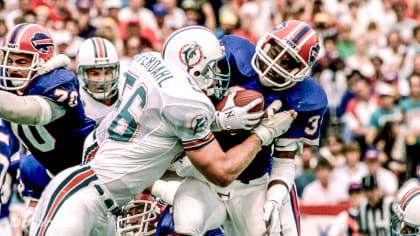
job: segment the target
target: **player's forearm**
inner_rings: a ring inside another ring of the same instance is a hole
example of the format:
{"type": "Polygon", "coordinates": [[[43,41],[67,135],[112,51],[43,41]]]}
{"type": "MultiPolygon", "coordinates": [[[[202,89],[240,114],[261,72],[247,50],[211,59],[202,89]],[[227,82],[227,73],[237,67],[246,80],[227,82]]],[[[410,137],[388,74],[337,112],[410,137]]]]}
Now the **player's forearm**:
{"type": "Polygon", "coordinates": [[[49,104],[45,99],[39,96],[18,96],[14,94],[4,91],[0,91],[0,117],[8,121],[15,123],[27,125],[42,125],[50,122],[53,118],[51,106],[49,104]]]}
{"type": "Polygon", "coordinates": [[[220,163],[221,167],[224,171],[227,179],[231,182],[235,180],[246,168],[252,161],[255,157],[258,152],[261,148],[261,141],[257,135],[253,134],[242,143],[232,148],[227,151],[224,163],[220,163]]]}

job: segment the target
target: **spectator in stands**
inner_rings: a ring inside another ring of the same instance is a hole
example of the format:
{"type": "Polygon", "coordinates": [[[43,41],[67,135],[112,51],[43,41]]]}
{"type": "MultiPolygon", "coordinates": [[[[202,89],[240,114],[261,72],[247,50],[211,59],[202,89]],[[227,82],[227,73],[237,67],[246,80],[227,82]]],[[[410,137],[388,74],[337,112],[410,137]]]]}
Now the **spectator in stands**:
{"type": "Polygon", "coordinates": [[[90,0],[91,4],[91,5],[89,13],[91,20],[92,18],[91,22],[94,27],[99,28],[103,20],[106,16],[107,13],[105,9],[104,8],[104,1],[107,1],[105,0],[90,0]]]}
{"type": "Polygon", "coordinates": [[[94,27],[91,23],[90,15],[89,14],[90,8],[90,4],[79,4],[78,8],[79,12],[78,19],[77,17],[77,21],[79,24],[79,36],[85,39],[89,38],[94,36],[96,32],[96,27],[94,27]]]}
{"type": "Polygon", "coordinates": [[[346,163],[340,166],[336,167],[333,171],[331,175],[333,179],[340,183],[340,185],[344,186],[345,188],[349,187],[351,183],[360,183],[363,177],[363,176],[367,175],[368,171],[366,164],[360,161],[361,155],[360,146],[356,141],[345,146],[344,150],[344,154],[346,159],[346,163]]]}
{"type": "Polygon", "coordinates": [[[314,156],[313,148],[310,146],[304,146],[302,152],[299,156],[297,160],[297,164],[296,173],[295,183],[297,190],[298,195],[301,199],[303,191],[305,187],[316,179],[315,170],[314,172],[315,167],[317,164],[317,159],[315,155],[314,156]]]}
{"type": "Polygon", "coordinates": [[[386,38],[382,32],[378,25],[375,21],[371,21],[368,25],[366,38],[367,42],[367,56],[372,57],[376,56],[380,48],[382,48],[386,46],[386,38]]]}
{"type": "Polygon", "coordinates": [[[361,185],[358,183],[351,183],[348,189],[349,198],[349,202],[350,208],[347,210],[340,213],[336,218],[332,224],[328,232],[327,236],[352,236],[356,235],[359,231],[359,226],[357,220],[359,216],[359,206],[363,196],[361,190],[361,185]]]}
{"type": "Polygon", "coordinates": [[[409,76],[413,69],[413,58],[418,54],[420,54],[420,25],[417,25],[413,30],[413,35],[412,39],[408,45],[406,51],[406,56],[405,56],[403,68],[401,70],[400,76],[404,77],[405,78],[409,76]]]}
{"type": "MultiPolygon", "coordinates": [[[[402,122],[402,114],[399,108],[395,107],[395,99],[396,93],[395,88],[391,85],[387,83],[383,82],[379,82],[376,86],[376,92],[380,99],[380,107],[375,111],[373,113],[370,120],[368,130],[366,136],[366,141],[367,145],[371,146],[375,146],[383,150],[385,153],[387,155],[391,153],[395,140],[397,128],[402,122]]],[[[388,155],[388,159],[392,158],[388,155]]]]}
{"type": "Polygon", "coordinates": [[[341,22],[340,27],[339,25],[338,33],[337,50],[343,60],[346,60],[347,58],[355,53],[355,45],[354,41],[351,37],[351,29],[352,23],[348,22],[341,22]]]}
{"type": "MultiPolygon", "coordinates": [[[[78,19],[79,14],[75,6],[69,2],[65,0],[52,0],[51,2],[52,4],[50,14],[49,16],[51,21],[52,21],[52,25],[53,29],[58,30],[63,29],[65,25],[65,22],[70,19],[78,19]]],[[[81,1],[77,1],[78,5],[78,7],[85,8],[89,9],[90,5],[88,1],[84,0],[79,0],[81,1]]]]}
{"type": "Polygon", "coordinates": [[[344,141],[341,135],[337,133],[330,133],[327,138],[327,145],[320,148],[320,155],[328,160],[333,167],[334,168],[345,164],[346,160],[345,156],[344,155],[344,141]]]}
{"type": "Polygon", "coordinates": [[[156,36],[162,41],[166,41],[167,38],[176,28],[165,23],[168,15],[168,8],[162,3],[156,3],[152,5],[152,9],[153,13],[155,16],[158,28],[157,34],[156,36]]]}
{"type": "Polygon", "coordinates": [[[122,1],[120,0],[106,0],[103,5],[104,9],[106,12],[106,16],[111,18],[116,22],[118,22],[118,18],[120,10],[122,6],[122,1]]]}
{"type": "Polygon", "coordinates": [[[14,27],[16,25],[15,20],[16,18],[24,15],[24,13],[32,11],[31,10],[31,0],[19,0],[19,8],[7,13],[6,21],[7,28],[10,29],[14,27]]]}
{"type": "Polygon", "coordinates": [[[119,12],[119,17],[118,15],[119,21],[123,24],[128,24],[128,22],[138,22],[141,24],[140,28],[148,28],[155,32],[156,34],[157,29],[157,25],[156,20],[151,10],[148,9],[144,7],[144,0],[129,0],[129,7],[121,9],[119,12]]]}
{"type": "Polygon", "coordinates": [[[420,74],[413,74],[408,78],[410,89],[410,96],[407,98],[401,101],[399,105],[403,111],[404,117],[404,124],[406,128],[406,179],[410,178],[415,177],[416,172],[416,168],[418,164],[420,159],[419,155],[420,151],[420,74]]]}
{"type": "Polygon", "coordinates": [[[343,202],[347,200],[346,188],[334,179],[330,178],[330,175],[332,168],[331,164],[324,158],[320,158],[315,169],[316,175],[316,180],[307,185],[303,190],[302,199],[303,204],[313,205],[332,204],[343,202]]]}
{"type": "Polygon", "coordinates": [[[212,6],[208,1],[204,0],[183,0],[180,6],[184,9],[186,17],[186,25],[202,25],[208,28],[213,31],[216,29],[216,20],[214,11],[212,6]]]}
{"type": "Polygon", "coordinates": [[[254,1],[248,1],[243,4],[239,12],[242,22],[242,18],[246,16],[251,21],[250,32],[258,38],[263,36],[266,32],[270,32],[274,27],[272,20],[272,12],[275,6],[272,1],[264,0],[258,0],[254,1]]]}
{"type": "Polygon", "coordinates": [[[395,196],[398,188],[398,181],[394,173],[387,169],[381,166],[380,157],[381,153],[377,148],[369,147],[366,151],[364,155],[364,161],[367,167],[369,175],[374,175],[377,180],[379,189],[381,193],[386,196],[395,196]]]}
{"type": "Polygon", "coordinates": [[[99,24],[97,29],[96,36],[98,36],[104,38],[108,40],[116,47],[117,51],[119,53],[119,57],[122,54],[123,50],[123,42],[120,37],[119,35],[117,23],[111,18],[109,17],[105,17],[99,24]]]}
{"type": "Polygon", "coordinates": [[[328,112],[324,117],[324,121],[328,125],[333,125],[338,126],[340,122],[338,112],[337,110],[340,104],[341,99],[345,93],[347,89],[347,80],[344,63],[339,54],[335,49],[334,38],[325,38],[324,43],[326,50],[326,55],[320,60],[322,64],[318,64],[321,66],[319,76],[319,82],[326,92],[329,103],[328,104],[328,112]],[[332,47],[334,49],[328,49],[332,47]]]}
{"type": "Polygon", "coordinates": [[[406,53],[406,48],[403,40],[402,39],[398,30],[392,30],[388,33],[387,38],[387,46],[383,48],[378,51],[378,55],[384,60],[384,67],[385,67],[387,71],[391,71],[399,73],[402,66],[404,62],[404,58],[406,53]]]}
{"type": "Polygon", "coordinates": [[[372,64],[370,59],[367,54],[367,39],[363,36],[359,36],[359,37],[355,39],[355,54],[352,55],[348,57],[345,61],[347,68],[348,68],[352,70],[359,70],[365,77],[369,78],[374,76],[374,68],[372,64]]]}
{"type": "Polygon", "coordinates": [[[379,106],[379,99],[372,91],[367,79],[363,77],[359,77],[354,83],[353,87],[356,97],[352,98],[348,103],[346,107],[346,111],[343,117],[343,120],[345,125],[345,129],[352,132],[344,134],[352,136],[344,138],[349,140],[354,140],[358,141],[361,147],[361,150],[363,153],[366,147],[365,140],[365,136],[367,132],[368,125],[372,114],[379,106]]]}
{"type": "MultiPolygon", "coordinates": [[[[161,0],[160,2],[166,7],[167,13],[164,17],[164,27],[166,27],[175,30],[185,26],[186,22],[186,17],[184,11],[180,8],[177,7],[177,0],[161,0]]],[[[156,14],[155,10],[152,11],[154,12],[156,16],[156,14]]],[[[155,9],[154,5],[152,9],[155,9]]]]}
{"type": "Polygon", "coordinates": [[[253,19],[251,15],[247,13],[241,13],[239,17],[239,28],[235,30],[234,30],[232,34],[243,37],[247,39],[251,42],[255,44],[258,40],[258,37],[253,33],[252,32],[252,25],[253,19]]]}
{"type": "Polygon", "coordinates": [[[373,175],[367,175],[362,180],[362,187],[364,195],[367,198],[361,202],[359,209],[359,218],[358,222],[359,226],[359,236],[382,235],[390,235],[389,231],[391,220],[393,215],[392,208],[393,199],[390,197],[384,197],[378,187],[378,183],[377,178],[373,175]]]}
{"type": "Polygon", "coordinates": [[[222,12],[219,17],[220,27],[218,27],[215,31],[215,35],[220,39],[226,34],[232,34],[235,29],[236,29],[238,22],[238,17],[236,13],[232,10],[229,9],[222,12]]]}
{"type": "Polygon", "coordinates": [[[396,32],[401,32],[401,37],[404,42],[404,43],[408,43],[411,40],[412,36],[412,32],[413,28],[417,26],[419,24],[417,22],[409,18],[407,12],[407,7],[408,9],[407,2],[404,0],[395,0],[392,5],[392,9],[395,13],[396,17],[396,22],[393,24],[392,29],[398,31],[396,32]]]}

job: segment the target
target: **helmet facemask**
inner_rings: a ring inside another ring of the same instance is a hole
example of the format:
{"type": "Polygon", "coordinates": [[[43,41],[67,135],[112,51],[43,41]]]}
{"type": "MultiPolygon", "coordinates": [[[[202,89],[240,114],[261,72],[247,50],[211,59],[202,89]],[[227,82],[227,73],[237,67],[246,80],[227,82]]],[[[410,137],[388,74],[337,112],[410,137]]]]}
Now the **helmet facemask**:
{"type": "Polygon", "coordinates": [[[230,82],[230,66],[226,56],[224,55],[220,57],[209,61],[204,68],[200,73],[200,78],[195,80],[200,87],[206,94],[208,96],[214,96],[219,99],[223,98],[224,94],[227,90],[230,82]]]}
{"type": "Polygon", "coordinates": [[[119,62],[113,63],[93,65],[79,65],[78,72],[79,76],[83,82],[82,86],[84,90],[88,92],[91,96],[98,100],[104,100],[112,98],[118,94],[118,89],[119,67],[119,62]],[[93,70],[95,69],[101,69],[99,70],[93,70]]]}
{"type": "Polygon", "coordinates": [[[20,90],[25,88],[31,80],[36,71],[39,69],[42,59],[39,58],[39,54],[34,52],[28,51],[18,50],[4,47],[0,49],[0,88],[7,90],[20,90]]]}
{"type": "Polygon", "coordinates": [[[409,236],[420,235],[420,225],[413,225],[405,221],[397,216],[395,216],[392,221],[391,224],[391,235],[394,236],[409,236]]]}
{"type": "Polygon", "coordinates": [[[156,226],[158,219],[158,215],[160,214],[160,210],[157,205],[157,201],[145,200],[132,200],[125,208],[124,206],[123,215],[118,217],[117,222],[117,227],[118,235],[123,236],[139,236],[154,235],[156,231],[156,226]]]}
{"type": "Polygon", "coordinates": [[[305,78],[306,74],[310,67],[296,51],[296,49],[288,45],[287,40],[282,40],[270,33],[269,33],[258,42],[256,47],[256,51],[252,59],[252,66],[259,76],[261,83],[265,86],[270,87],[274,90],[281,90],[289,88],[298,82],[303,80],[305,78]]]}

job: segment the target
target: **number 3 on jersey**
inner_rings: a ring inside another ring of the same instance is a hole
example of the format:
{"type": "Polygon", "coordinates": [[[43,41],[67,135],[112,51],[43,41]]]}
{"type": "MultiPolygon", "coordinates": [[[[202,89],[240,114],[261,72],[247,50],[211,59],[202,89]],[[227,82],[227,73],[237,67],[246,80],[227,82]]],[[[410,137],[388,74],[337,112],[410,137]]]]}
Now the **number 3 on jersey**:
{"type": "Polygon", "coordinates": [[[306,127],[304,130],[307,135],[313,135],[317,132],[319,124],[319,120],[321,117],[320,115],[316,115],[309,118],[308,121],[310,127],[306,127]]]}
{"type": "MultiPolygon", "coordinates": [[[[124,106],[118,108],[118,113],[116,117],[112,122],[108,130],[110,138],[117,141],[127,142],[131,142],[133,140],[140,130],[140,124],[139,119],[141,115],[146,107],[148,103],[147,94],[147,89],[144,83],[142,83],[136,86],[135,90],[127,100],[128,101],[124,104],[124,101],[118,105],[122,105],[124,106]]],[[[127,83],[131,81],[132,82],[131,87],[135,81],[127,79],[127,83]]],[[[127,74],[127,78],[132,75],[127,74]]],[[[124,91],[125,94],[128,91],[124,91]]]]}

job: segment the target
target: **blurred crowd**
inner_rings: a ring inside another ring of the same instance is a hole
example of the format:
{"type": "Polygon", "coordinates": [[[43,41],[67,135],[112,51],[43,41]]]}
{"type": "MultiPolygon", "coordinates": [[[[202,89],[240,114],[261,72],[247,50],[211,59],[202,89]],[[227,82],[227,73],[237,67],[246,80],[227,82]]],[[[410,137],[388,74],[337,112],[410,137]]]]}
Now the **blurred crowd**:
{"type": "Polygon", "coordinates": [[[303,204],[333,204],[349,201],[349,189],[358,189],[351,184],[360,184],[364,176],[375,175],[380,194],[395,197],[406,180],[419,178],[420,173],[417,169],[420,148],[420,0],[211,0],[156,0],[0,0],[0,40],[14,25],[24,22],[40,24],[52,32],[58,53],[64,53],[72,59],[71,69],[75,72],[75,58],[79,47],[83,40],[93,36],[105,37],[116,46],[123,65],[128,65],[132,57],[142,51],[160,51],[166,38],[171,32],[188,25],[203,25],[214,31],[219,39],[226,34],[235,34],[246,38],[255,44],[259,37],[287,19],[298,19],[311,24],[318,33],[322,46],[318,61],[311,71],[311,75],[316,78],[325,90],[329,101],[329,111],[323,122],[322,137],[319,148],[305,147],[296,164],[298,170],[296,180],[299,196],[303,204]]]}

